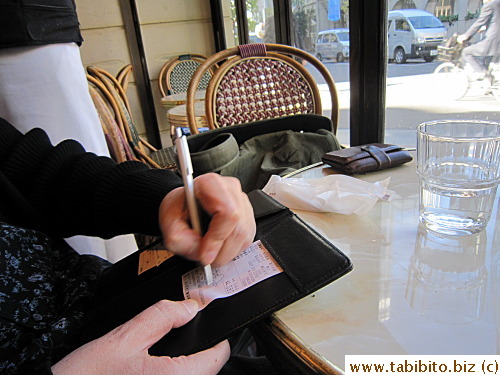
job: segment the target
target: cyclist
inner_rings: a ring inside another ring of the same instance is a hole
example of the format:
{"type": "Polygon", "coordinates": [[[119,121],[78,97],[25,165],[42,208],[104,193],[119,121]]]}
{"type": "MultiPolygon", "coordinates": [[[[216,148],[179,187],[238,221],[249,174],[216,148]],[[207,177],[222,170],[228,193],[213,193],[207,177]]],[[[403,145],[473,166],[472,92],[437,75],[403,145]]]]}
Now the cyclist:
{"type": "Polygon", "coordinates": [[[490,58],[494,56],[500,55],[500,0],[484,0],[480,15],[474,24],[468,29],[466,33],[458,36],[457,40],[460,44],[471,38],[479,31],[485,29],[485,38],[481,41],[465,48],[462,53],[464,60],[471,65],[474,70],[472,77],[475,79],[482,79],[485,77],[490,58]]]}

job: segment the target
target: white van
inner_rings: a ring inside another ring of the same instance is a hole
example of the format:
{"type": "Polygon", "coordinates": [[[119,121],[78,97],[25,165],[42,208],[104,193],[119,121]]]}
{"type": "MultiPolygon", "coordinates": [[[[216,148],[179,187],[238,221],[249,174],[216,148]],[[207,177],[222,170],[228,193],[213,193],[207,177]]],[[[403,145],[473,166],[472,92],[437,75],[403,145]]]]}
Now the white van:
{"type": "Polygon", "coordinates": [[[446,29],[442,22],[432,14],[424,10],[412,9],[403,9],[399,10],[390,11],[388,15],[388,57],[390,61],[394,61],[399,64],[405,63],[408,58],[422,58],[427,62],[433,61],[437,56],[437,46],[442,43],[446,34],[446,29]]]}
{"type": "Polygon", "coordinates": [[[349,60],[349,29],[345,28],[340,28],[338,29],[332,29],[319,32],[318,35],[315,47],[315,53],[317,58],[321,61],[328,59],[334,59],[338,62],[343,62],[349,60]]]}

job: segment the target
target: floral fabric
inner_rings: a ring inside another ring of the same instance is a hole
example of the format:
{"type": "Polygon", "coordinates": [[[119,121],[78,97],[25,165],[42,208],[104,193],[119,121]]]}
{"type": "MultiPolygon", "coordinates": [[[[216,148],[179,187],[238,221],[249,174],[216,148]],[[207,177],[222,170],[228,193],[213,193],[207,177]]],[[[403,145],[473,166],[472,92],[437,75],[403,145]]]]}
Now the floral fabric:
{"type": "Polygon", "coordinates": [[[14,226],[0,222],[0,374],[49,373],[52,365],[77,347],[80,328],[84,320],[90,298],[100,275],[109,263],[103,259],[90,255],[80,255],[62,240],[53,239],[41,232],[14,226]]]}

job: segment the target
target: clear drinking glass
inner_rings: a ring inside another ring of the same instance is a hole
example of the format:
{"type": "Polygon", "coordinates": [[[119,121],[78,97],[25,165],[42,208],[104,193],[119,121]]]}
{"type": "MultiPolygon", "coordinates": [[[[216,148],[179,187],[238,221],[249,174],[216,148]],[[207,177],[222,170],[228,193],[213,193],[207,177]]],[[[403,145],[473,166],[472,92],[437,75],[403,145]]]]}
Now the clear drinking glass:
{"type": "Polygon", "coordinates": [[[464,235],[476,233],[484,229],[490,219],[499,181],[500,163],[500,123],[471,120],[441,120],[419,124],[417,134],[417,171],[420,182],[420,219],[430,230],[451,235],[464,235]]]}

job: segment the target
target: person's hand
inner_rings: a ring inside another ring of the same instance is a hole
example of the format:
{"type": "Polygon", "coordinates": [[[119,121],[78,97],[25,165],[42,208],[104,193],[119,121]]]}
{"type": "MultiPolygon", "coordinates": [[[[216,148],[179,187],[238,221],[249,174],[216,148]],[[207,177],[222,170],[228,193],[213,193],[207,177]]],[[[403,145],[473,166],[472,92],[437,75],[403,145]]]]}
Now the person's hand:
{"type": "Polygon", "coordinates": [[[460,44],[462,44],[466,39],[465,35],[463,34],[459,35],[457,37],[457,42],[460,44]]]}
{"type": "Polygon", "coordinates": [[[150,307],[126,323],[98,339],[90,342],[77,349],[52,366],[53,375],[82,375],[105,374],[136,375],[146,374],[193,375],[210,375],[217,374],[228,359],[230,354],[229,344],[226,340],[209,349],[188,356],[176,357],[153,357],[148,354],[148,348],[150,347],[173,328],[184,325],[194,317],[198,310],[198,304],[192,300],[177,302],[163,300],[150,307]]]}
{"type": "Polygon", "coordinates": [[[184,187],[175,189],[165,196],[160,207],[160,227],[162,231],[166,248],[171,251],[192,260],[199,261],[202,265],[213,264],[217,266],[224,265],[250,245],[255,236],[256,226],[253,214],[253,209],[246,194],[242,192],[240,181],[232,177],[224,177],[214,173],[207,173],[194,179],[194,185],[195,195],[203,209],[211,218],[208,230],[202,238],[189,225],[187,208],[184,187]]]}

